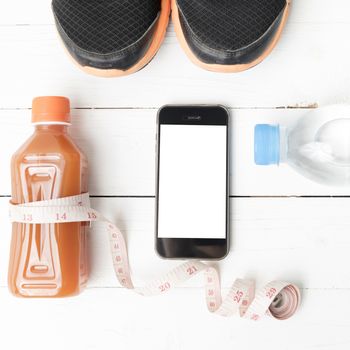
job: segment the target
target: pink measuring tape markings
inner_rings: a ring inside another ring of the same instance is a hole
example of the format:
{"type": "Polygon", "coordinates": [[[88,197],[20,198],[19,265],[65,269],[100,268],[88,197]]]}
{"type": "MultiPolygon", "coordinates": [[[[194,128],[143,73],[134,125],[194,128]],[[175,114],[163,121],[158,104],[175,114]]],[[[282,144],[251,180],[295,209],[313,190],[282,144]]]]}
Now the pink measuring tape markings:
{"type": "Polygon", "coordinates": [[[255,293],[255,284],[253,280],[239,279],[235,280],[226,297],[222,300],[219,275],[216,269],[200,261],[189,261],[184,263],[143,287],[134,287],[131,278],[126,245],[123,235],[117,227],[97,211],[90,207],[89,193],[80,195],[45,201],[34,202],[16,205],[10,202],[10,221],[15,222],[29,224],[62,223],[75,222],[90,222],[99,221],[103,223],[108,234],[115,273],[121,285],[143,296],[151,296],[161,294],[184,282],[199,273],[204,271],[205,279],[206,302],[209,311],[222,316],[230,316],[237,313],[242,317],[256,321],[266,314],[277,319],[282,320],[290,318],[298,308],[300,303],[300,292],[298,287],[288,282],[274,281],[269,283],[255,293]]]}

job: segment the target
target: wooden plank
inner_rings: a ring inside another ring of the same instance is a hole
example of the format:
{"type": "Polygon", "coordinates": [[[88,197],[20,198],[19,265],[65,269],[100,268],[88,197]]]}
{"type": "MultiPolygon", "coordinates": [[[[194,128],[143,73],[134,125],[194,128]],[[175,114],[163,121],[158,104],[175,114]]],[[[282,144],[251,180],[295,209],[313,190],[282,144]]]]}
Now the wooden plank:
{"type": "MultiPolygon", "coordinates": [[[[350,288],[350,271],[347,263],[350,246],[350,222],[349,211],[350,199],[346,198],[323,199],[307,198],[238,198],[231,201],[231,252],[227,258],[216,264],[220,269],[223,287],[229,287],[235,278],[255,278],[259,284],[276,279],[281,279],[296,283],[304,288],[350,288]]],[[[154,250],[154,200],[145,198],[94,198],[91,205],[119,225],[126,236],[129,248],[130,262],[136,286],[140,286],[180,263],[175,261],[168,261],[158,258],[154,250]]],[[[117,287],[118,283],[114,275],[109,249],[108,238],[97,223],[90,234],[91,272],[89,287],[117,287]]],[[[0,286],[5,286],[10,237],[10,225],[7,220],[7,198],[0,198],[0,215],[3,219],[2,229],[3,237],[0,247],[0,286]]],[[[187,283],[186,287],[202,287],[202,278],[199,276],[187,283]]]]}
{"type": "Polygon", "coordinates": [[[347,301],[350,296],[350,290],[307,290],[303,292],[304,302],[299,313],[288,321],[282,322],[267,318],[257,323],[236,318],[222,318],[209,314],[206,310],[202,290],[179,290],[154,298],[143,298],[124,290],[108,289],[97,289],[89,290],[77,298],[49,300],[21,300],[13,298],[4,289],[0,289],[0,304],[2,308],[0,315],[0,324],[2,328],[1,342],[8,350],[27,349],[46,350],[49,343],[52,350],[82,350],[89,349],[94,350],[136,349],[143,348],[157,350],[170,349],[196,349],[211,350],[219,345],[221,350],[264,348],[273,350],[288,349],[300,349],[304,350],[319,347],[326,350],[347,350],[350,342],[349,329],[350,325],[348,315],[350,311],[350,303],[337,304],[337,300],[347,301]]]}
{"type": "MultiPolygon", "coordinates": [[[[120,109],[116,110],[74,110],[72,133],[73,137],[88,156],[90,164],[90,191],[91,195],[151,196],[155,195],[155,139],[157,110],[132,109],[128,110],[120,109]]],[[[291,127],[297,119],[302,117],[308,112],[303,109],[280,110],[274,109],[243,109],[231,111],[232,122],[231,135],[232,140],[231,151],[231,195],[238,196],[334,195],[350,195],[350,188],[321,186],[306,179],[286,165],[265,167],[255,166],[253,156],[253,131],[256,123],[278,123],[291,127]]],[[[5,147],[0,147],[0,163],[2,171],[0,185],[0,195],[10,195],[10,174],[9,169],[10,157],[32,132],[29,122],[30,118],[30,110],[0,110],[0,128],[5,147]]]]}
{"type": "MultiPolygon", "coordinates": [[[[10,193],[9,161],[11,155],[31,132],[28,122],[32,97],[36,95],[59,94],[71,96],[74,108],[110,108],[105,110],[74,110],[73,137],[90,158],[90,192],[95,195],[154,196],[154,142],[156,109],[165,103],[219,103],[233,107],[231,196],[309,196],[350,195],[349,189],[323,187],[304,179],[285,166],[263,168],[254,166],[252,156],[252,131],[255,124],[262,122],[279,122],[289,126],[307,111],[301,110],[278,110],[274,108],[290,106],[308,107],[350,101],[348,88],[350,43],[346,35],[349,31],[348,0],[320,0],[294,1],[291,17],[279,45],[266,61],[250,71],[236,75],[224,75],[205,72],[192,65],[180,49],[171,25],[163,46],[154,61],[142,71],[130,77],[106,80],[88,76],[80,72],[65,55],[55,33],[49,0],[0,2],[0,134],[0,210],[2,241],[0,248],[0,348],[15,350],[23,348],[80,350],[93,349],[192,349],[211,350],[218,347],[222,349],[301,349],[348,350],[350,341],[349,303],[350,273],[347,265],[350,240],[349,198],[236,198],[231,201],[232,250],[227,259],[218,263],[225,289],[238,277],[255,278],[259,286],[272,279],[286,279],[302,286],[303,303],[299,313],[290,321],[281,323],[269,319],[257,324],[237,319],[221,319],[208,313],[204,305],[201,275],[160,298],[143,298],[119,287],[112,269],[107,238],[98,224],[93,226],[89,240],[92,271],[87,290],[77,298],[54,300],[24,300],[13,298],[6,289],[6,280],[11,226],[8,222],[7,198],[1,197],[10,193]]],[[[93,198],[92,205],[120,225],[128,240],[131,265],[137,286],[179,264],[159,259],[154,252],[154,198],[93,198]]]]}
{"type": "MultiPolygon", "coordinates": [[[[253,69],[244,73],[227,75],[203,71],[191,63],[181,50],[172,30],[170,30],[163,46],[153,62],[137,74],[119,79],[104,79],[88,76],[74,66],[61,47],[53,25],[43,26],[0,26],[0,50],[7,53],[1,57],[0,75],[6,84],[0,84],[0,108],[29,108],[32,96],[46,94],[62,94],[72,96],[77,107],[158,107],[167,103],[220,103],[234,107],[268,107],[325,104],[348,101],[349,95],[347,84],[350,78],[348,67],[348,58],[350,54],[350,43],[344,34],[350,31],[350,22],[341,16],[330,24],[328,20],[317,22],[318,8],[322,8],[323,17],[330,6],[318,6],[313,0],[314,8],[305,20],[296,18],[289,23],[279,44],[272,54],[265,62],[253,69]]],[[[309,10],[308,1],[296,2],[296,7],[301,6],[298,13],[309,10]]]]}

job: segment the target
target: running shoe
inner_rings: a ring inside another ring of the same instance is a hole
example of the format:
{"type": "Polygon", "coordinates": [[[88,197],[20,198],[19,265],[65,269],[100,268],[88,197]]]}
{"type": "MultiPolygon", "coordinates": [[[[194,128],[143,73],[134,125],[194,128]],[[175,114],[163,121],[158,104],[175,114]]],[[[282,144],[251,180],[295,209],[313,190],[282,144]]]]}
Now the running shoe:
{"type": "Polygon", "coordinates": [[[131,74],[141,69],[150,62],[158,50],[164,38],[170,15],[170,0],[91,0],[87,1],[79,0],[52,0],[52,7],[58,32],[67,51],[83,70],[94,75],[109,77],[131,74]]]}
{"type": "Polygon", "coordinates": [[[290,7],[290,0],[172,0],[172,16],[176,33],[182,47],[193,62],[208,70],[222,72],[238,72],[251,68],[259,63],[272,51],[279,39],[286,23],[290,7]]]}

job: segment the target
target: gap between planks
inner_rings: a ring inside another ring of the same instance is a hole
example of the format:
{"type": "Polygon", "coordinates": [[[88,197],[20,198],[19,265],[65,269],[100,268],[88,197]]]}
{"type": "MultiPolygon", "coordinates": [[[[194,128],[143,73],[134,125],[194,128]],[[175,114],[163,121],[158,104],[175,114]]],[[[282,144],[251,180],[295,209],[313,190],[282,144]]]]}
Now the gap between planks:
{"type": "MultiPolygon", "coordinates": [[[[303,287],[299,287],[300,291],[336,291],[349,291],[350,293],[350,288],[332,288],[334,287],[328,288],[315,288],[303,287]]],[[[83,290],[92,290],[107,289],[126,290],[126,288],[122,286],[88,286],[83,290]]],[[[176,290],[203,290],[203,286],[177,286],[172,289],[176,290]]],[[[1,290],[8,289],[8,286],[2,285],[1,284],[0,289],[1,290]]],[[[222,293],[230,290],[230,288],[226,287],[228,288],[221,288],[222,293]]]]}
{"type": "MultiPolygon", "coordinates": [[[[230,195],[229,197],[230,199],[241,198],[253,198],[251,199],[258,198],[272,198],[270,199],[277,198],[287,198],[285,199],[294,198],[300,198],[304,199],[313,198],[326,198],[324,199],[333,198],[350,198],[350,195],[294,195],[284,195],[286,196],[278,195],[274,196],[268,195],[256,195],[248,196],[230,195]]],[[[156,199],[155,195],[90,195],[90,198],[120,198],[141,199],[156,199]]],[[[7,194],[3,195],[0,195],[0,198],[11,198],[11,195],[7,194]]]]}
{"type": "MultiPolygon", "coordinates": [[[[275,109],[279,110],[284,109],[294,109],[298,110],[298,109],[302,110],[315,109],[319,107],[318,103],[314,102],[315,103],[296,103],[295,105],[279,106],[269,106],[265,107],[261,106],[252,107],[236,106],[235,107],[231,106],[224,106],[228,109],[233,111],[236,110],[271,110],[275,109]]],[[[159,110],[160,106],[154,106],[132,107],[128,106],[120,107],[91,107],[84,106],[80,107],[72,107],[71,110],[159,110]]],[[[31,111],[32,108],[29,107],[25,108],[12,108],[0,107],[0,111],[31,111]]],[[[199,104],[194,103],[195,106],[199,104]]]]}

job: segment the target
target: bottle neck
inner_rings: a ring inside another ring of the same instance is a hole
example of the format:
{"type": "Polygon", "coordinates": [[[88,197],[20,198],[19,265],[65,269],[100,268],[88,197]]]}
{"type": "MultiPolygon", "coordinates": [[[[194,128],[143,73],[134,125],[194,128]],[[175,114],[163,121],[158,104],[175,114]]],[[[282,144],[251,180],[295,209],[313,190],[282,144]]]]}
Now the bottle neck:
{"type": "Polygon", "coordinates": [[[287,161],[288,145],[288,137],[287,128],[283,126],[281,126],[279,127],[280,131],[280,156],[279,163],[283,163],[287,161]]]}
{"type": "Polygon", "coordinates": [[[35,132],[48,132],[63,133],[67,133],[68,127],[70,125],[66,124],[34,124],[35,132]]]}

